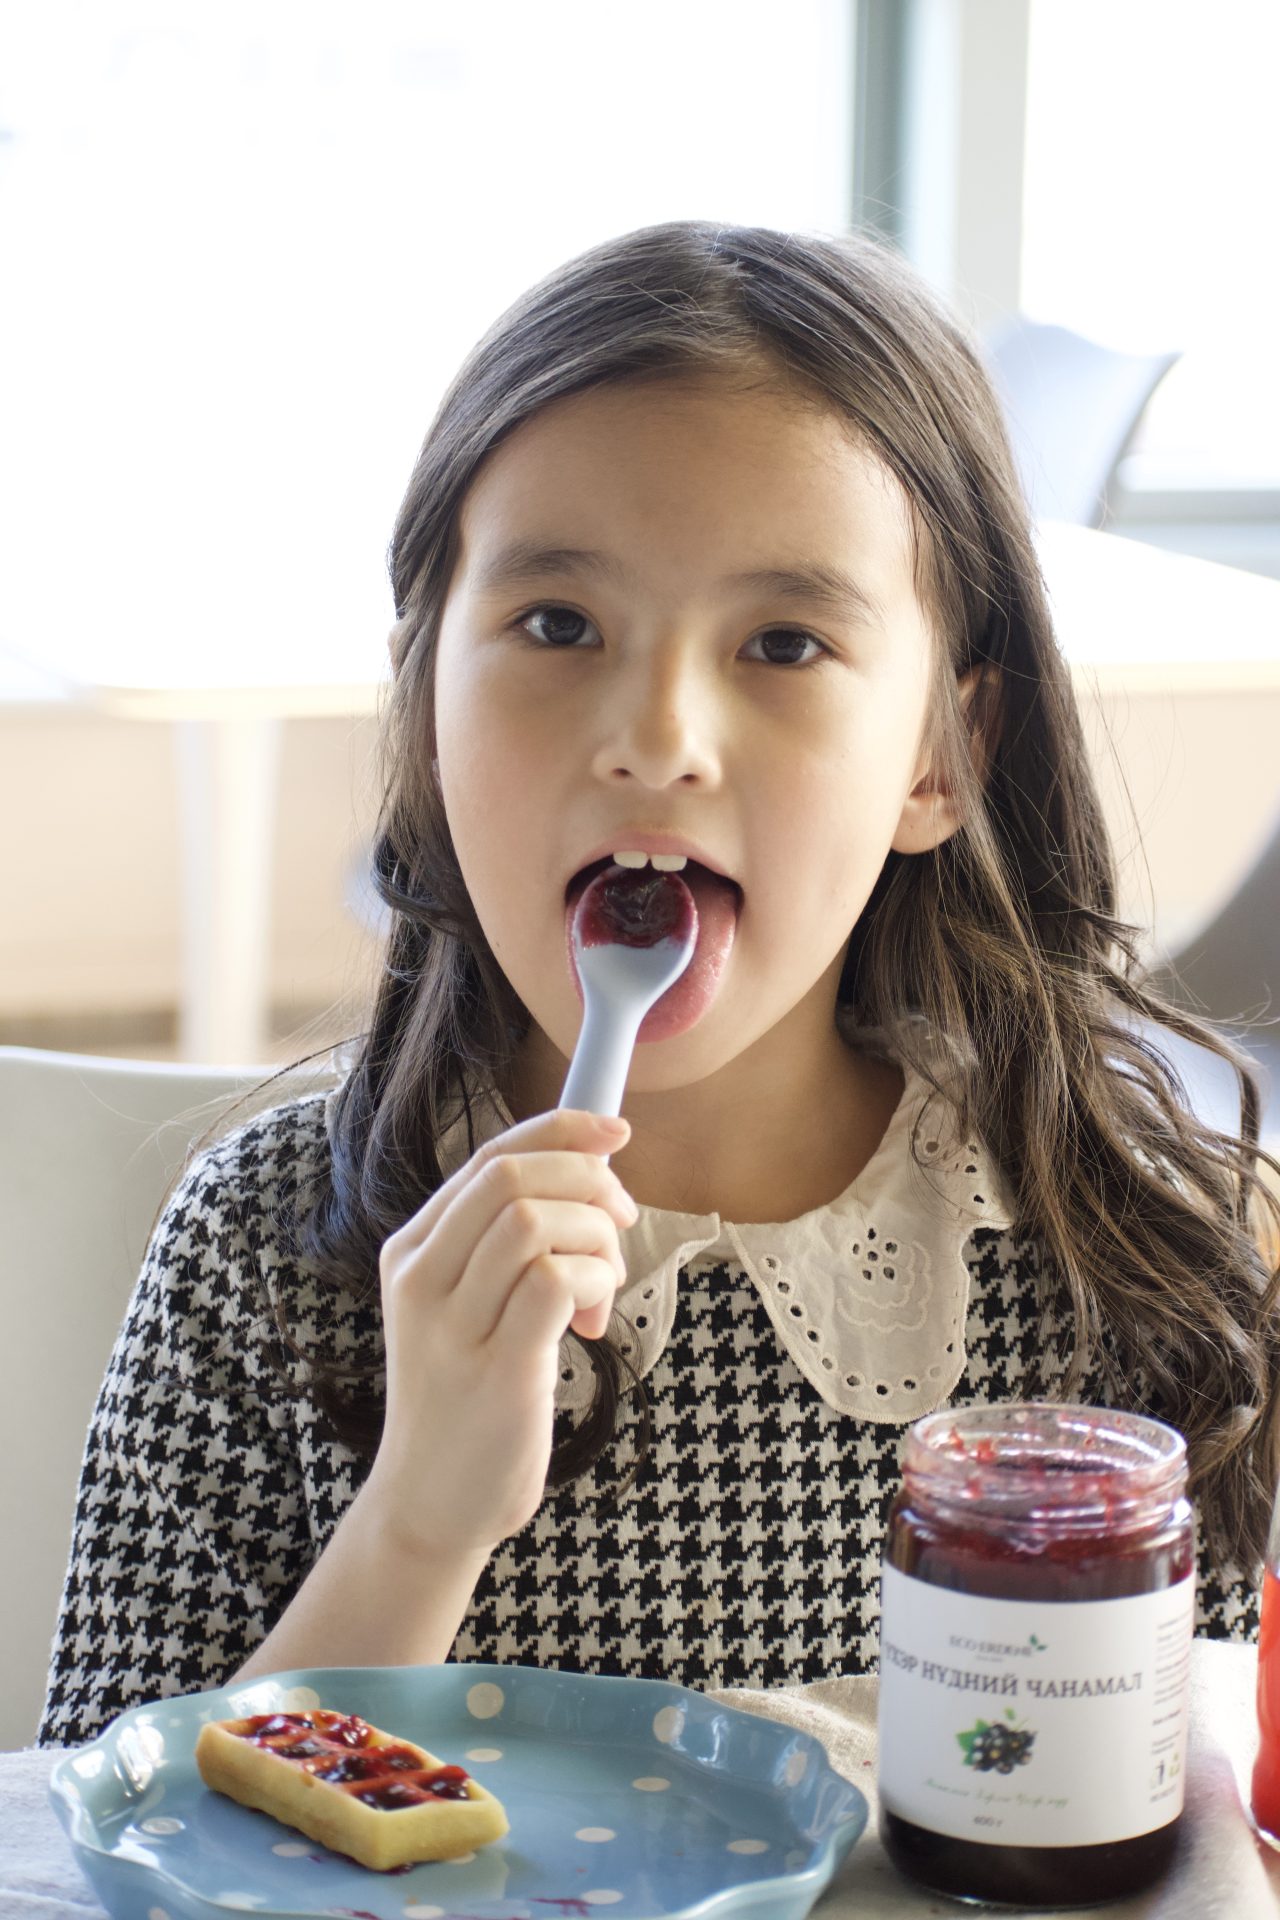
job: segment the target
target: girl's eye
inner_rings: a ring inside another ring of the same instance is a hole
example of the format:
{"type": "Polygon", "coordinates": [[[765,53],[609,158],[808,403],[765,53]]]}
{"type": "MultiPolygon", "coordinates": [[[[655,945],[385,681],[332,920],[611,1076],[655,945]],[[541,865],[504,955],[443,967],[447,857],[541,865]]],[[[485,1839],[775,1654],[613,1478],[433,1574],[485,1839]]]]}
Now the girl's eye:
{"type": "MultiPolygon", "coordinates": [[[[532,632],[532,637],[548,647],[576,651],[585,631],[594,631],[592,622],[570,608],[554,605],[543,605],[529,610],[516,623],[517,628],[532,632]],[[542,623],[540,632],[534,626],[535,622],[542,623]]],[[[759,645],[763,650],[763,663],[780,666],[808,667],[827,656],[827,649],[812,636],[801,630],[778,628],[753,636],[747,646],[759,645]],[[799,650],[807,647],[815,650],[803,658],[799,650]]]]}
{"type": "Polygon", "coordinates": [[[549,647],[565,649],[575,648],[582,635],[582,628],[591,628],[592,623],[583,616],[566,607],[544,605],[530,610],[515,623],[519,629],[530,629],[536,620],[545,623],[542,633],[534,632],[533,637],[549,647]]]}
{"type": "Polygon", "coordinates": [[[784,629],[772,629],[753,637],[749,645],[759,643],[766,651],[764,657],[769,664],[804,667],[814,665],[822,658],[827,657],[827,649],[812,636],[802,630],[784,629]],[[808,646],[816,651],[803,658],[799,657],[796,649],[808,646]],[[781,643],[783,651],[779,654],[768,650],[781,643]]]}

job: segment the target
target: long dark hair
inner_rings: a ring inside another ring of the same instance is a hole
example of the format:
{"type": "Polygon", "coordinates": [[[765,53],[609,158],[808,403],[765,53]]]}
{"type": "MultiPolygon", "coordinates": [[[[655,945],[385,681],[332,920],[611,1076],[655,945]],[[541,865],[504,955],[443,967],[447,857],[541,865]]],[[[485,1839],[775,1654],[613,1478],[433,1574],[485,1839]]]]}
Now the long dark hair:
{"type": "MultiPolygon", "coordinates": [[[[484,457],[544,406],[592,387],[694,373],[789,386],[845,418],[901,482],[913,510],[917,586],[940,640],[934,736],[967,822],[930,854],[890,856],[850,941],[839,994],[859,1024],[875,1027],[986,1142],[1006,1174],[1020,1229],[1038,1239],[1074,1336],[1067,1395],[1101,1362],[1122,1399],[1141,1376],[1151,1405],[1185,1432],[1200,1506],[1220,1547],[1243,1561],[1260,1557],[1277,1469],[1277,1273],[1261,1227],[1280,1241],[1280,1209],[1260,1176],[1259,1104],[1252,1063],[1225,1035],[1160,997],[1139,964],[1136,929],[1117,919],[1113,861],[1067,671],[1058,650],[1003,421],[979,355],[903,260],[865,235],[830,238],[683,220],[642,229],[596,246],[534,286],[479,341],[446,393],[417,460],[388,552],[395,600],[394,681],[383,718],[374,883],[392,918],[371,1017],[334,1105],[331,1163],[298,1230],[298,1247],[319,1276],[376,1298],[380,1246],[442,1180],[434,1143],[459,1114],[475,1149],[474,1089],[502,1084],[530,1018],[494,959],[465,888],[432,772],[434,650],[467,491],[484,457]],[[1196,1116],[1160,1040],[1161,1030],[1201,1043],[1235,1067],[1242,1097],[1240,1137],[1217,1132],[1196,1116]],[[955,684],[969,668],[986,669],[966,711],[955,684]]],[[[552,1454],[552,1485],[581,1473],[609,1442],[629,1370],[614,1340],[583,1342],[596,1376],[592,1414],[552,1454]]],[[[313,1389],[338,1433],[368,1455],[376,1449],[383,1410],[371,1383],[316,1360],[313,1389]]]]}

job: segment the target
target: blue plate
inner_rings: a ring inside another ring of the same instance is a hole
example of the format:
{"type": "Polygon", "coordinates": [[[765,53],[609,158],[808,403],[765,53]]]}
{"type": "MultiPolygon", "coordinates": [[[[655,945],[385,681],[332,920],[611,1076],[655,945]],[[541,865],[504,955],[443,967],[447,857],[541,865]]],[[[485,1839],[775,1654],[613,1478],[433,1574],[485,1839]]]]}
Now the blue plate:
{"type": "Polygon", "coordinates": [[[676,1685],[516,1666],[452,1664],[432,1667],[310,1670],[289,1672],[129,1710],[92,1743],[55,1763],[50,1794],[82,1869],[109,1913],[121,1920],[224,1920],[232,1913],[353,1920],[554,1920],[554,1916],[610,1916],[610,1920],[699,1920],[742,1915],[801,1920],[866,1826],[867,1802],[831,1765],[817,1739],[676,1685]],[[203,1786],[193,1758],[198,1729],[207,1720],[319,1706],[352,1712],[467,1769],[505,1804],[511,1832],[465,1859],[379,1873],[367,1870],[203,1786]]]}

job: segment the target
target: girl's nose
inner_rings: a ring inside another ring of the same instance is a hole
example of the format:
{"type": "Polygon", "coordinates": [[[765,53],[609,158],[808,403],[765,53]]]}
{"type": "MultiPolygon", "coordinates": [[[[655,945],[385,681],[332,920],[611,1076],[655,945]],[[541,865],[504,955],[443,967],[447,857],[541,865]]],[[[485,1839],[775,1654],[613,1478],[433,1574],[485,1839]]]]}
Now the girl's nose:
{"type": "Polygon", "coordinates": [[[598,742],[593,758],[593,771],[604,781],[634,780],[654,789],[688,781],[705,787],[719,784],[720,760],[715,743],[718,737],[718,702],[705,674],[692,660],[665,655],[647,662],[634,660],[629,671],[619,673],[604,692],[598,742]]]}

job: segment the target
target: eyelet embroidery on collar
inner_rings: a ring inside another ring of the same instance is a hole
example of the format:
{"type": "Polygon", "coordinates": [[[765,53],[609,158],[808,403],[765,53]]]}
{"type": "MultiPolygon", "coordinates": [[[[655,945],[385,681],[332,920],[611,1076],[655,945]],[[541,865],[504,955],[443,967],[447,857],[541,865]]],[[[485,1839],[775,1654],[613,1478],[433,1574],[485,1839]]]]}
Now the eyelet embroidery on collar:
{"type": "MultiPolygon", "coordinates": [[[[729,1261],[744,1271],[760,1296],[782,1345],[822,1398],[839,1412],[878,1421],[908,1423],[944,1403],[964,1372],[969,1273],[963,1257],[965,1243],[976,1226],[1010,1227],[1013,1219],[999,1171],[978,1141],[956,1139],[933,1090],[908,1068],[902,1098],[874,1155],[845,1193],[827,1205],[786,1223],[733,1225],[714,1215],[690,1215],[641,1206],[638,1222],[619,1236],[629,1278],[617,1294],[608,1337],[642,1377],[651,1372],[671,1336],[682,1268],[692,1281],[699,1270],[729,1261]],[[926,1107],[931,1118],[919,1147],[927,1164],[915,1161],[909,1148],[915,1121],[926,1107]]],[[[560,1348],[556,1406],[575,1417],[585,1413],[594,1392],[591,1366],[578,1341],[566,1337],[560,1348]]],[[[459,1114],[440,1141],[439,1159],[446,1178],[466,1159],[465,1117],[459,1114]]],[[[499,1095],[476,1112],[479,1140],[514,1124],[499,1095]]]]}
{"type": "MultiPolygon", "coordinates": [[[[907,1130],[897,1157],[876,1156],[875,1181],[866,1187],[862,1176],[839,1199],[792,1222],[742,1225],[643,1208],[637,1224],[620,1237],[629,1277],[617,1297],[609,1335],[642,1377],[652,1370],[670,1336],[683,1267],[694,1285],[698,1270],[728,1260],[745,1273],[757,1290],[784,1349],[823,1399],[837,1411],[877,1421],[908,1423],[945,1402],[966,1364],[964,1329],[970,1287],[963,1246],[977,1226],[1009,1227],[1013,1222],[996,1168],[976,1141],[966,1141],[957,1152],[923,1170],[910,1159],[907,1130]]],[[[573,1341],[563,1343],[557,1405],[578,1416],[591,1403],[591,1367],[573,1341]]]]}

